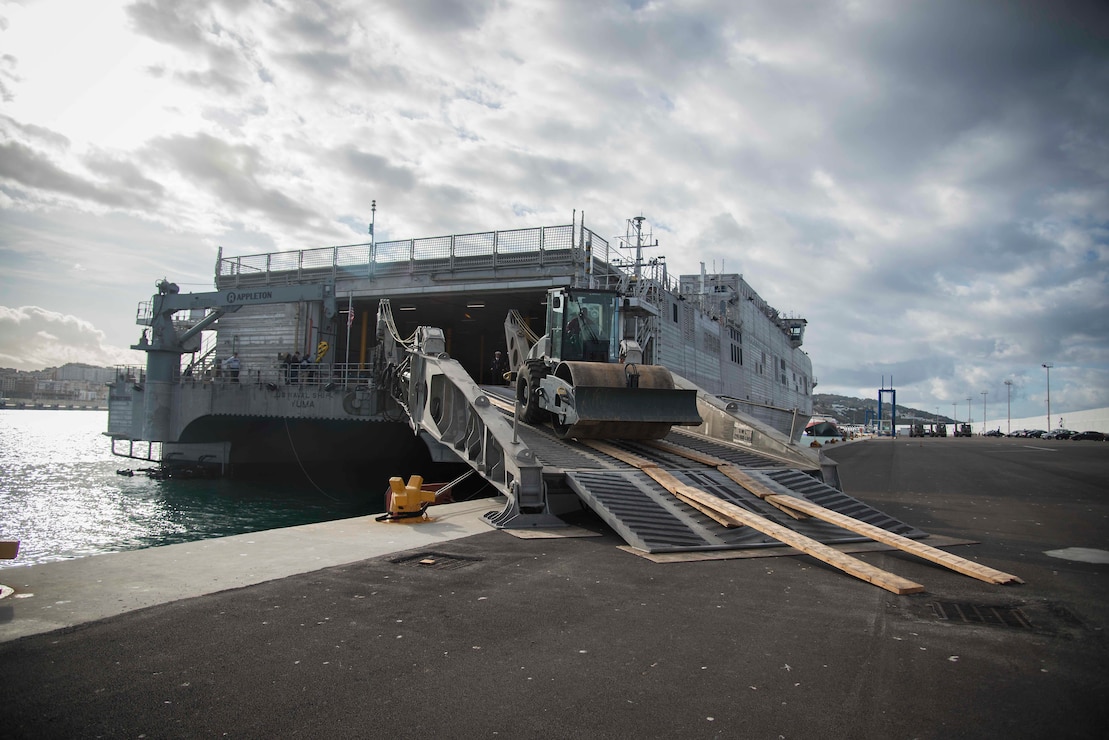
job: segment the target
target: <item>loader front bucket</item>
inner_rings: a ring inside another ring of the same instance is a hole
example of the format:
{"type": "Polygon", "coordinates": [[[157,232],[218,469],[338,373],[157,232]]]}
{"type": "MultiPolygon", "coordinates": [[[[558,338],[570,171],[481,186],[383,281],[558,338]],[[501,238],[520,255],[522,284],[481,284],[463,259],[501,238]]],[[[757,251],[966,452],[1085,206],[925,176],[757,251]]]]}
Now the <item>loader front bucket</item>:
{"type": "Polygon", "coordinates": [[[700,425],[702,421],[697,411],[696,391],[677,389],[668,370],[660,366],[632,366],[616,364],[563,362],[555,373],[573,386],[573,403],[577,418],[574,423],[562,425],[556,418],[554,426],[558,436],[585,439],[658,439],[666,436],[673,425],[700,425]]]}

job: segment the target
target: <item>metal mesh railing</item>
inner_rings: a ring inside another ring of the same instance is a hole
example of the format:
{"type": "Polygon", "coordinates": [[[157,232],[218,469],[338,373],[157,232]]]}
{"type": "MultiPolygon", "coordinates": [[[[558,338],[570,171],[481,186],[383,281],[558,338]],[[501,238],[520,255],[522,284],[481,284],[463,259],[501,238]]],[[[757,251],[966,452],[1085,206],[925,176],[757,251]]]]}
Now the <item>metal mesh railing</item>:
{"type": "Polygon", "coordinates": [[[336,388],[348,389],[368,385],[373,374],[368,365],[358,362],[318,364],[314,363],[287,365],[280,363],[268,363],[264,365],[243,367],[236,376],[219,363],[207,361],[203,363],[198,362],[189,372],[182,372],[177,382],[182,385],[214,384],[219,385],[237,384],[246,385],[265,385],[273,388],[289,386],[310,387],[323,387],[330,391],[336,388]]]}
{"type": "MultiPolygon", "coordinates": [[[[332,275],[364,272],[365,275],[426,272],[432,270],[471,270],[532,265],[569,264],[580,262],[581,256],[574,239],[574,225],[563,225],[380,242],[375,244],[356,244],[294,251],[219,258],[216,280],[231,279],[237,284],[262,284],[282,280],[310,278],[321,273],[332,275]]],[[[608,241],[587,230],[583,233],[592,241],[595,259],[608,260],[608,241]]]]}

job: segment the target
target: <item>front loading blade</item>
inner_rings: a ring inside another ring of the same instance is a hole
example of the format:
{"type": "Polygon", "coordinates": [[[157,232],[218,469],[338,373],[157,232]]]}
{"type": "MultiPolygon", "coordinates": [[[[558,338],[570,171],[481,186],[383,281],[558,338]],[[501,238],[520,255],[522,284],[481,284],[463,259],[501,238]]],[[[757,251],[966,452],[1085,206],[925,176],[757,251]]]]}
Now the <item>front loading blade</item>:
{"type": "Polygon", "coordinates": [[[560,436],[595,439],[603,438],[628,439],[656,439],[664,437],[673,425],[700,425],[702,421],[697,411],[696,391],[677,389],[605,387],[579,387],[574,389],[574,405],[578,418],[574,424],[559,430],[560,436]]]}

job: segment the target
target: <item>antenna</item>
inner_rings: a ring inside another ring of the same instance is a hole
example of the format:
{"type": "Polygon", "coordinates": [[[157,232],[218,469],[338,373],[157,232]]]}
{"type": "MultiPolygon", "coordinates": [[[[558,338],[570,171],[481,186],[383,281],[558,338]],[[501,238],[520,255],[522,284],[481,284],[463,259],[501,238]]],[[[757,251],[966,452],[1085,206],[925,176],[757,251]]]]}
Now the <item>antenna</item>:
{"type": "Polygon", "coordinates": [[[627,230],[624,237],[617,237],[621,242],[621,247],[627,249],[635,248],[634,274],[637,282],[641,276],[643,260],[641,251],[645,248],[658,247],[658,241],[653,239],[653,233],[643,234],[643,223],[647,219],[642,215],[627,219],[627,230]]]}

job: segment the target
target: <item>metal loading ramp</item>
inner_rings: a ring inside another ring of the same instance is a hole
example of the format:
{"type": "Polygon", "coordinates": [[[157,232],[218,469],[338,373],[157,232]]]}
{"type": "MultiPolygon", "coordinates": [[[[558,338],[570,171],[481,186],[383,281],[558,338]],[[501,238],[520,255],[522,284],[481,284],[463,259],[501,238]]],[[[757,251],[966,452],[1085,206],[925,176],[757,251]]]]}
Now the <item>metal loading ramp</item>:
{"type": "MultiPolygon", "coordinates": [[[[630,468],[618,470],[586,470],[564,471],[568,486],[632,547],[651,553],[702,551],[782,546],[781,542],[750,527],[726,527],[675,497],[642,471],[630,468]]],[[[696,487],[824,544],[866,542],[868,538],[817,519],[795,520],[748,491],[718,471],[703,469],[668,469],[669,473],[683,483],[696,487]]],[[[889,516],[795,469],[746,469],[745,473],[770,488],[817,503],[826,508],[907,538],[919,539],[928,536],[924,532],[889,516]]]]}
{"type": "Polygon", "coordinates": [[[455,456],[479,472],[491,486],[507,498],[503,511],[486,513],[486,519],[497,528],[525,529],[564,525],[551,510],[547,494],[551,486],[560,486],[580,497],[633,547],[652,554],[764,547],[785,544],[860,579],[897,594],[920,593],[925,587],[838,551],[832,544],[874,540],[992,584],[1021,583],[1019,578],[918,542],[926,534],[824,484],[828,472],[822,462],[817,470],[782,447],[755,450],[708,435],[671,430],[665,439],[635,435],[636,442],[601,439],[587,435],[551,442],[544,428],[507,422],[520,417],[502,393],[483,392],[454,360],[445,354],[443,333],[431,327],[418,327],[415,351],[405,351],[405,372],[398,372],[394,399],[407,412],[413,429],[426,437],[431,453],[455,456]]]}

